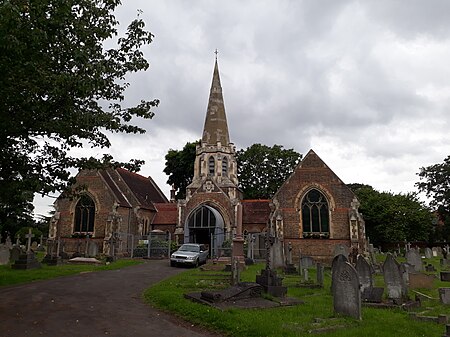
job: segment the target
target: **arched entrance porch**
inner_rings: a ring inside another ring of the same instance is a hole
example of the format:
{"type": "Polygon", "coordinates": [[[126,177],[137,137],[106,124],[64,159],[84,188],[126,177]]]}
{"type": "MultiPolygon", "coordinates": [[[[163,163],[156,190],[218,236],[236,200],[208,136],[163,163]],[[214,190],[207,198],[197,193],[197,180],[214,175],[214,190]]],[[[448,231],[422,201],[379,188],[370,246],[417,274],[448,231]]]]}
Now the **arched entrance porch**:
{"type": "Polygon", "coordinates": [[[221,247],[225,239],[225,232],[224,219],[218,210],[208,205],[201,205],[190,214],[185,225],[184,238],[184,242],[205,244],[210,247],[210,253],[212,256],[216,255],[219,247],[221,247]]]}

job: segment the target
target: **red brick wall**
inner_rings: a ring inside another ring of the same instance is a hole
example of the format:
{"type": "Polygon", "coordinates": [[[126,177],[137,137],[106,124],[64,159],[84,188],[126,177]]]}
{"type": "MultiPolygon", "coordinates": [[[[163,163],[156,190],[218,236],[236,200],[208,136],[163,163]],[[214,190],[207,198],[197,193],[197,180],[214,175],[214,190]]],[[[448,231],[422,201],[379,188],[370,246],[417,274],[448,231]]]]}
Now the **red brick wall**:
{"type": "Polygon", "coordinates": [[[350,247],[349,219],[348,215],[354,195],[352,191],[338,178],[314,152],[310,152],[296,169],[294,173],[282,186],[275,196],[274,201],[276,208],[275,213],[271,216],[276,217],[278,214],[282,216],[285,242],[290,241],[299,249],[301,249],[303,255],[310,255],[315,258],[322,260],[329,260],[337,243],[344,243],[350,247]],[[327,199],[329,207],[330,223],[330,240],[326,239],[303,239],[301,215],[301,203],[305,195],[311,188],[315,188],[324,194],[327,199]]]}

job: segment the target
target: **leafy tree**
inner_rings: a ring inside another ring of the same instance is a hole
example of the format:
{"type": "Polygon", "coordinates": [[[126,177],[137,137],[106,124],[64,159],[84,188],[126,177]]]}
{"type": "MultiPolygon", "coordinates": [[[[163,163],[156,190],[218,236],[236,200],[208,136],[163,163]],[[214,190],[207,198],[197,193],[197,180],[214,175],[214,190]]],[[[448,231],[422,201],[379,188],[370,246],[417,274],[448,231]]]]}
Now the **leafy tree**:
{"type": "Polygon", "coordinates": [[[378,192],[368,185],[360,184],[350,184],[349,187],[355,192],[361,204],[360,211],[363,215],[366,226],[366,233],[374,244],[403,241],[428,241],[432,232],[432,212],[418,198],[416,193],[398,194],[394,194],[390,192],[378,192]]]}
{"type": "Polygon", "coordinates": [[[131,123],[133,118],[149,119],[153,117],[152,107],[158,106],[158,100],[142,101],[135,107],[122,107],[124,92],[128,85],[125,77],[128,73],[146,70],[149,65],[140,49],[143,45],[151,43],[153,35],[144,29],[144,22],[139,17],[131,22],[124,37],[117,38],[117,47],[109,49],[104,48],[104,41],[116,38],[118,22],[113,15],[114,9],[120,4],[120,0],[68,0],[62,1],[40,0],[0,0],[0,216],[0,223],[3,227],[7,221],[18,221],[30,215],[33,193],[48,194],[62,189],[71,182],[69,169],[98,168],[109,166],[122,166],[136,170],[143,161],[133,160],[128,164],[114,161],[110,155],[104,155],[102,159],[88,158],[76,158],[69,153],[72,148],[92,147],[105,148],[111,146],[106,132],[145,133],[144,129],[131,123]]]}
{"type": "Polygon", "coordinates": [[[437,212],[441,226],[436,226],[436,236],[445,241],[450,241],[450,155],[441,163],[420,168],[419,176],[421,181],[416,184],[420,192],[425,192],[426,196],[431,199],[430,204],[437,212]]]}
{"type": "Polygon", "coordinates": [[[236,156],[238,167],[238,177],[240,186],[243,191],[245,199],[264,199],[271,198],[294,170],[302,156],[292,149],[285,149],[280,145],[275,145],[271,147],[259,144],[254,144],[248,148],[237,151],[236,156]]]}
{"type": "Polygon", "coordinates": [[[199,143],[199,141],[191,142],[187,142],[181,151],[170,149],[169,150],[165,157],[166,163],[163,172],[169,176],[167,183],[173,186],[176,192],[176,199],[185,199],[186,188],[192,181],[194,173],[194,166],[196,155],[196,147],[199,143]]]}

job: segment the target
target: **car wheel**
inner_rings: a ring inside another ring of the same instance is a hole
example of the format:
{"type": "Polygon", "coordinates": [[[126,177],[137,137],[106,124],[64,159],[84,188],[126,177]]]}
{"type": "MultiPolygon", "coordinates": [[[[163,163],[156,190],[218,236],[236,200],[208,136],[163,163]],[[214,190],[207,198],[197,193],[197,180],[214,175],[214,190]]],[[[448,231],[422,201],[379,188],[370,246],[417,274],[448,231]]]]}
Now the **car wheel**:
{"type": "Polygon", "coordinates": [[[199,265],[199,259],[197,259],[195,263],[195,264],[196,269],[199,265]]]}
{"type": "Polygon", "coordinates": [[[170,261],[170,265],[171,267],[175,267],[176,265],[177,264],[173,261],[170,261]]]}

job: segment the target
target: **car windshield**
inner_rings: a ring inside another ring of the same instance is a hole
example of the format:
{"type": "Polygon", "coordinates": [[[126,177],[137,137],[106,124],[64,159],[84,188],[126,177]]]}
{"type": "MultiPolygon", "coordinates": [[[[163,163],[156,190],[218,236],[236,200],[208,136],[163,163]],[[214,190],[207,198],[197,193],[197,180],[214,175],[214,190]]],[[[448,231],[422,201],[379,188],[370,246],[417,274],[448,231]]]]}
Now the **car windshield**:
{"type": "Polygon", "coordinates": [[[185,244],[180,247],[179,251],[183,251],[198,252],[200,251],[199,246],[195,245],[194,245],[185,244]]]}

